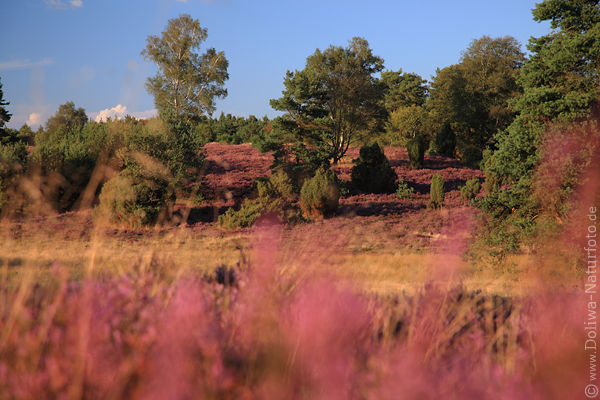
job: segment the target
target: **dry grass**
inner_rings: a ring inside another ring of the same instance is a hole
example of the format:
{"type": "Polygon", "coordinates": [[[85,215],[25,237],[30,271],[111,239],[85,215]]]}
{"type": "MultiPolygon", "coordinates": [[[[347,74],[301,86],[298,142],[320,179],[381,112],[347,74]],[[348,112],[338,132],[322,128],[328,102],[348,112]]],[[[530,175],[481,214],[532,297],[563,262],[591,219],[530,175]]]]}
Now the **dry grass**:
{"type": "MultiPolygon", "coordinates": [[[[529,255],[512,256],[500,262],[488,262],[468,260],[455,249],[444,248],[443,243],[459,240],[455,235],[449,236],[444,233],[444,224],[452,224],[457,215],[447,212],[436,227],[425,214],[421,226],[413,224],[418,216],[410,214],[401,218],[355,217],[340,217],[316,223],[283,228],[280,253],[278,263],[283,271],[295,271],[310,274],[315,270],[335,274],[350,281],[362,291],[385,296],[401,293],[414,293],[430,282],[460,282],[468,289],[506,296],[523,295],[537,283],[534,276],[537,258],[529,255]],[[451,276],[447,276],[446,264],[452,264],[451,276]]],[[[155,259],[168,266],[170,276],[178,276],[190,273],[198,275],[210,274],[220,265],[232,267],[244,265],[253,247],[253,229],[231,232],[222,231],[214,224],[165,228],[149,228],[136,231],[94,228],[87,213],[73,213],[66,215],[22,223],[6,222],[1,226],[0,263],[4,275],[12,281],[26,272],[33,273],[36,281],[42,283],[47,279],[52,266],[59,265],[69,270],[70,275],[74,280],[86,276],[124,275],[132,265],[150,265],[155,259]]],[[[577,273],[563,270],[557,276],[566,284],[577,284],[577,273]]],[[[459,239],[463,241],[473,240],[467,236],[459,239]]]]}

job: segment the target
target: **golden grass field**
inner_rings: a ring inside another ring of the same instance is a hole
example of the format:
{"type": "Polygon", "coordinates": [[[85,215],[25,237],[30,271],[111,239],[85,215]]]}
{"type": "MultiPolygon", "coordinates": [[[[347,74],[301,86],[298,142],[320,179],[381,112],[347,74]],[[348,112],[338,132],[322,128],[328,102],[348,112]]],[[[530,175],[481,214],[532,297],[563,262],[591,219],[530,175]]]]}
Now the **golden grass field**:
{"type": "MultiPolygon", "coordinates": [[[[291,227],[282,226],[278,261],[283,270],[308,271],[314,268],[346,278],[362,291],[380,295],[393,295],[405,292],[411,293],[430,282],[461,283],[466,289],[507,296],[517,296],[526,292],[536,284],[535,274],[541,273],[536,268],[538,256],[522,254],[499,259],[490,258],[474,259],[458,249],[444,248],[444,244],[459,242],[464,246],[476,240],[470,232],[455,233],[450,237],[440,230],[430,227],[411,231],[413,220],[408,218],[381,219],[367,216],[367,221],[355,221],[353,217],[341,218],[291,227]],[[449,276],[446,266],[449,262],[452,270],[449,276]]],[[[215,223],[192,226],[146,228],[135,231],[93,226],[88,211],[42,218],[35,222],[4,222],[1,227],[0,260],[2,274],[7,278],[33,273],[35,281],[42,281],[54,264],[67,268],[73,278],[101,275],[121,275],[132,265],[150,265],[154,259],[170,266],[168,273],[174,276],[188,274],[211,274],[219,265],[234,267],[246,263],[253,247],[254,228],[231,232],[222,230],[215,223]],[[39,228],[45,224],[52,227],[39,228]]],[[[562,270],[560,274],[565,283],[578,284],[577,273],[562,270]]]]}

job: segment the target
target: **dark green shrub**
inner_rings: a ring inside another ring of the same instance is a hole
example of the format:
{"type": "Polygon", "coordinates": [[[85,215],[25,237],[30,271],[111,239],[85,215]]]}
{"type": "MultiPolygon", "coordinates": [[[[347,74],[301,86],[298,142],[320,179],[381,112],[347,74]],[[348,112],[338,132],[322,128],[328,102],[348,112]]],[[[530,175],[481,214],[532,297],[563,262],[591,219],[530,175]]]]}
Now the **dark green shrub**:
{"type": "Polygon", "coordinates": [[[401,199],[411,198],[414,193],[414,188],[408,186],[406,182],[402,181],[399,181],[397,186],[396,195],[401,199]]]}
{"type": "Polygon", "coordinates": [[[256,182],[256,186],[258,197],[255,199],[246,199],[243,203],[240,209],[236,211],[232,208],[228,209],[225,214],[219,216],[219,225],[226,229],[234,229],[252,226],[257,220],[261,216],[269,213],[274,214],[283,222],[293,222],[299,219],[297,208],[293,203],[297,198],[297,194],[294,192],[292,182],[288,175],[282,170],[278,170],[268,179],[260,179],[256,182]]]}
{"type": "Polygon", "coordinates": [[[438,209],[442,207],[445,195],[444,190],[444,180],[440,173],[436,173],[432,178],[430,189],[430,198],[429,207],[434,209],[438,209]]]}
{"type": "Polygon", "coordinates": [[[368,145],[361,147],[359,159],[353,160],[355,164],[351,172],[351,176],[352,182],[356,188],[365,192],[372,193],[389,193],[393,192],[396,186],[397,175],[391,167],[387,158],[378,143],[375,143],[370,146],[368,145]]]}
{"type": "Polygon", "coordinates": [[[302,187],[300,194],[300,206],[303,212],[304,216],[308,219],[318,220],[333,214],[337,211],[340,196],[334,172],[330,170],[319,169],[313,178],[306,180],[302,187]]]}
{"type": "Polygon", "coordinates": [[[265,209],[264,206],[259,199],[252,200],[246,199],[239,210],[234,210],[233,208],[229,208],[223,215],[220,215],[218,221],[220,226],[226,229],[230,229],[230,230],[252,226],[263,213],[265,209]]]}
{"type": "Polygon", "coordinates": [[[104,184],[99,197],[100,202],[95,211],[95,216],[98,221],[122,224],[132,228],[155,224],[161,217],[168,219],[173,199],[173,193],[171,185],[171,177],[166,169],[145,155],[138,155],[139,164],[136,168],[131,167],[124,170],[104,184]],[[146,156],[146,160],[139,159],[146,156]]]}
{"type": "Polygon", "coordinates": [[[192,125],[191,130],[191,134],[196,142],[201,145],[215,141],[215,137],[214,133],[211,128],[210,122],[204,120],[196,123],[192,125]]]}
{"type": "Polygon", "coordinates": [[[2,212],[4,207],[9,201],[11,197],[8,192],[15,189],[18,185],[18,181],[25,171],[27,164],[27,147],[25,143],[20,141],[7,144],[0,144],[0,212],[2,212]]]}
{"type": "Polygon", "coordinates": [[[481,160],[482,160],[483,154],[481,149],[477,147],[472,145],[468,145],[463,149],[461,157],[461,161],[466,165],[473,168],[479,168],[481,160]]]}
{"type": "Polygon", "coordinates": [[[407,149],[411,168],[416,169],[421,169],[423,166],[425,147],[424,139],[422,136],[418,136],[410,141],[407,145],[407,149]]]}
{"type": "Polygon", "coordinates": [[[456,136],[452,130],[450,125],[447,121],[446,123],[444,123],[435,136],[434,145],[435,152],[439,155],[449,157],[454,157],[456,145],[456,136]]]}
{"type": "Polygon", "coordinates": [[[466,202],[469,202],[477,196],[481,189],[481,185],[478,178],[474,178],[466,181],[465,185],[460,187],[461,199],[466,202]]]}

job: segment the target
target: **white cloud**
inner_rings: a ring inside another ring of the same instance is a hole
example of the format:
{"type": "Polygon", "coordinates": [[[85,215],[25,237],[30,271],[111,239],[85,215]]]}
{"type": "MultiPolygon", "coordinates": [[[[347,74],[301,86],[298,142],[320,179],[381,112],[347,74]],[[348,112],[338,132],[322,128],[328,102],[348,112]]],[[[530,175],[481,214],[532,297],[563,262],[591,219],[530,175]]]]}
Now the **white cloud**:
{"type": "Polygon", "coordinates": [[[32,61],[28,59],[15,60],[5,61],[0,61],[0,70],[7,70],[22,69],[35,68],[47,66],[53,63],[53,60],[50,58],[44,58],[37,61],[32,61]]]}
{"type": "Polygon", "coordinates": [[[62,1],[64,0],[44,0],[44,2],[47,6],[49,8],[63,10],[70,8],[69,7],[70,4],[71,8],[79,8],[83,7],[83,1],[81,0],[68,0],[68,4],[62,1]]]}
{"type": "Polygon", "coordinates": [[[157,115],[157,110],[150,110],[138,112],[132,112],[128,111],[127,107],[123,105],[119,104],[112,108],[102,110],[96,113],[90,113],[91,118],[98,122],[105,121],[109,118],[114,119],[121,119],[128,115],[132,116],[139,119],[148,119],[153,117],[157,115]]]}
{"type": "Polygon", "coordinates": [[[105,121],[109,118],[115,119],[116,118],[124,118],[127,114],[127,107],[120,104],[112,108],[102,110],[96,115],[95,120],[97,122],[105,121]]]}
{"type": "Polygon", "coordinates": [[[25,123],[34,129],[43,124],[47,118],[51,115],[50,108],[48,105],[40,104],[36,105],[22,104],[11,105],[11,110],[13,115],[10,121],[7,125],[11,128],[18,129],[25,123]]]}
{"type": "Polygon", "coordinates": [[[43,114],[34,112],[35,113],[30,113],[28,118],[26,122],[25,122],[29,127],[40,125],[42,122],[42,115],[43,114]]]}

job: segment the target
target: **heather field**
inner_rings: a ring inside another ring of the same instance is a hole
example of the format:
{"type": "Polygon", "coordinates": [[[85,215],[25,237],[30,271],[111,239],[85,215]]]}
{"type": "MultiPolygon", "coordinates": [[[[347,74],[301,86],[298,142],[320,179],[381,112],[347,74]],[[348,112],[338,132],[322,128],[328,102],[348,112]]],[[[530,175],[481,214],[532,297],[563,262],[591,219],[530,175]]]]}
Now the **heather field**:
{"type": "Polygon", "coordinates": [[[597,399],[600,395],[598,301],[598,210],[600,206],[600,0],[542,0],[394,2],[371,3],[334,0],[293,2],[210,0],[26,0],[0,4],[0,234],[0,400],[88,399],[181,400],[532,400],[597,399]]]}
{"type": "MultiPolygon", "coordinates": [[[[0,250],[2,290],[0,294],[0,392],[2,398],[192,398],[237,399],[244,398],[399,399],[451,398],[460,399],[563,399],[581,390],[585,361],[581,349],[585,306],[577,294],[581,275],[558,261],[551,246],[532,254],[498,258],[486,256],[477,246],[478,212],[460,201],[456,188],[467,179],[481,176],[481,172],[443,157],[426,158],[423,170],[409,170],[405,151],[390,148],[385,151],[399,177],[415,188],[415,197],[403,200],[394,195],[364,195],[350,192],[342,198],[337,215],[320,221],[287,226],[266,217],[250,229],[222,230],[214,217],[252,191],[252,181],[269,173],[270,158],[248,145],[207,144],[207,164],[202,183],[202,201],[195,205],[185,202],[175,206],[176,219],[167,225],[136,229],[97,225],[86,211],[4,222],[0,250]],[[447,202],[443,210],[427,210],[427,182],[435,171],[442,173],[449,183],[447,202]]],[[[348,175],[347,162],[336,167],[343,178],[348,175]]]]}

